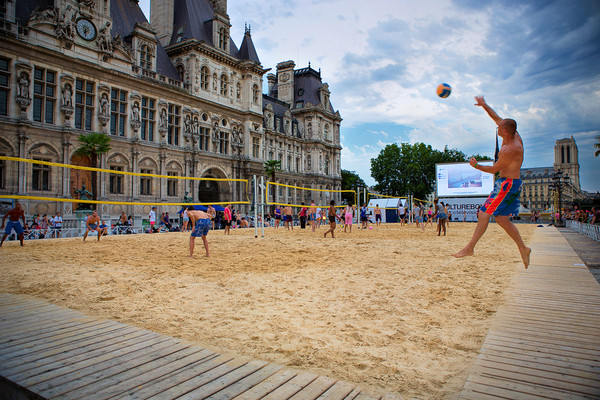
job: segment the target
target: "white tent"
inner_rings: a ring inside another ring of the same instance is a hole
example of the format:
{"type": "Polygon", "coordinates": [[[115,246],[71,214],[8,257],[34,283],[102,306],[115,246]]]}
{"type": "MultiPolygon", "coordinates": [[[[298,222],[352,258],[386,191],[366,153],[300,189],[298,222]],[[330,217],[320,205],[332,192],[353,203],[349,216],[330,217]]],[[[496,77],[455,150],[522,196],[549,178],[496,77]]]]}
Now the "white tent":
{"type": "Polygon", "coordinates": [[[381,198],[379,199],[374,199],[370,200],[367,206],[368,208],[368,217],[371,222],[375,222],[375,216],[374,210],[377,204],[382,211],[382,223],[391,222],[397,222],[397,210],[401,203],[405,208],[407,205],[407,199],[403,198],[381,198]]]}

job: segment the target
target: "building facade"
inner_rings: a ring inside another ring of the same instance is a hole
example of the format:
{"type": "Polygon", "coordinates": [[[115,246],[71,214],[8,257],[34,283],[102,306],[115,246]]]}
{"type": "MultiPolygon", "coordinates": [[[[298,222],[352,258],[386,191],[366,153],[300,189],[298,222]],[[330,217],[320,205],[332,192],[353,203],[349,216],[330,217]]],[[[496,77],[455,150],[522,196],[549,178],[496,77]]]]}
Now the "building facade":
{"type": "MultiPolygon", "coordinates": [[[[268,74],[269,94],[262,94],[263,78],[268,71],[261,64],[247,27],[239,49],[229,36],[230,24],[226,0],[173,0],[151,1],[152,24],[147,21],[137,2],[132,0],[0,0],[0,155],[91,167],[91,159],[73,154],[79,145],[78,136],[97,132],[111,136],[111,151],[100,156],[98,167],[117,171],[166,175],[173,179],[99,173],[97,188],[92,188],[90,171],[0,160],[0,194],[72,198],[84,185],[102,201],[127,202],[180,202],[185,195],[201,203],[248,200],[247,188],[243,182],[176,179],[180,177],[243,179],[264,175],[264,161],[281,160],[282,169],[276,176],[279,183],[325,190],[341,190],[340,130],[341,116],[332,107],[328,85],[322,82],[321,74],[311,68],[296,69],[292,61],[278,63],[276,73],[268,74]]],[[[26,202],[29,213],[62,211],[69,215],[73,203],[39,202],[26,202]]],[[[277,201],[296,204],[310,199],[310,192],[289,189],[276,191],[277,201]]],[[[103,206],[102,214],[146,213],[150,206],[117,205],[103,206]]],[[[339,194],[319,193],[314,200],[340,199],[339,194]]],[[[180,207],[164,207],[163,211],[174,211],[180,207]]]]}
{"type": "Polygon", "coordinates": [[[564,138],[556,141],[554,149],[554,165],[550,167],[521,168],[521,178],[523,182],[523,186],[520,200],[522,205],[533,211],[555,210],[558,206],[558,193],[553,187],[554,177],[557,171],[561,171],[563,176],[569,178],[567,183],[563,184],[562,195],[562,203],[563,207],[570,207],[576,199],[581,198],[583,195],[580,185],[579,174],[580,167],[578,161],[578,150],[574,137],[564,138]]]}

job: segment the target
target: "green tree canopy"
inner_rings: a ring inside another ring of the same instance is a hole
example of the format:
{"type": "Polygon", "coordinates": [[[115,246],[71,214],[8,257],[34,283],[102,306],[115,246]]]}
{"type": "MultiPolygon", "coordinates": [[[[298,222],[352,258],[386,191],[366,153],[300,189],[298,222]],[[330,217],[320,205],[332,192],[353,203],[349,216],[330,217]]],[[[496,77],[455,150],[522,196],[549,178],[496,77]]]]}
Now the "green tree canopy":
{"type": "MultiPolygon", "coordinates": [[[[399,145],[395,144],[389,145],[382,149],[378,157],[371,159],[371,175],[377,183],[374,189],[383,194],[397,196],[413,195],[417,198],[423,199],[435,189],[435,163],[467,162],[470,158],[458,150],[445,148],[444,151],[435,150],[429,145],[422,143],[411,144],[403,143],[399,145]]],[[[490,158],[476,155],[477,160],[485,160],[490,158]]]]}
{"type": "MultiPolygon", "coordinates": [[[[85,157],[89,157],[91,161],[91,167],[96,168],[98,167],[98,158],[103,154],[108,153],[111,149],[110,143],[111,139],[108,135],[101,133],[94,132],[86,135],[82,134],[78,138],[80,145],[74,152],[75,155],[85,157]]],[[[97,171],[92,171],[92,196],[95,201],[97,198],[98,187],[97,182],[97,171]]]]}
{"type": "MultiPolygon", "coordinates": [[[[363,179],[354,171],[350,171],[342,169],[341,173],[342,179],[341,190],[356,190],[359,186],[363,188],[367,186],[363,179]]],[[[355,196],[351,193],[342,193],[342,201],[355,203],[355,196]]]]}

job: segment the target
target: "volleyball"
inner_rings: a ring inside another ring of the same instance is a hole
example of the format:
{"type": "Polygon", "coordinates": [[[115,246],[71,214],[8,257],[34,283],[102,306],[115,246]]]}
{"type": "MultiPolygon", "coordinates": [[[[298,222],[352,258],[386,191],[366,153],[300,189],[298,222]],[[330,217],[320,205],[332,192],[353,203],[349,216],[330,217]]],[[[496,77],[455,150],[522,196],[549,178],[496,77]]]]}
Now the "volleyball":
{"type": "Polygon", "coordinates": [[[445,83],[441,83],[443,84],[438,85],[437,89],[437,93],[439,97],[444,98],[448,98],[451,93],[451,86],[445,83]]]}

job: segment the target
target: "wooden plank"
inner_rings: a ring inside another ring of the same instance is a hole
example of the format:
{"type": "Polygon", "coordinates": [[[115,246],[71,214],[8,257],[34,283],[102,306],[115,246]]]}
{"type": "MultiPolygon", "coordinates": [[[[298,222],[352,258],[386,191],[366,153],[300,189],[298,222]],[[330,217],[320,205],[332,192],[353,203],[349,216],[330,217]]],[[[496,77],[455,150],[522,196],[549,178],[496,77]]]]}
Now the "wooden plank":
{"type": "Polygon", "coordinates": [[[95,318],[85,317],[75,317],[65,312],[64,316],[60,315],[49,317],[34,317],[30,320],[20,322],[6,321],[2,321],[3,326],[7,327],[7,329],[0,333],[0,344],[7,340],[11,340],[14,336],[20,333],[25,335],[31,332],[35,332],[38,330],[38,326],[43,323],[48,329],[63,325],[80,323],[86,321],[95,320],[95,318]]]}
{"type": "Polygon", "coordinates": [[[489,360],[508,364],[521,365],[565,374],[593,379],[600,380],[600,368],[590,368],[590,365],[575,363],[570,361],[566,362],[539,357],[533,357],[519,353],[508,354],[504,352],[494,352],[494,355],[487,352],[482,352],[478,358],[478,362],[489,360]]]}
{"type": "Polygon", "coordinates": [[[344,399],[345,400],[355,400],[360,393],[361,393],[360,389],[356,388],[350,392],[344,399]]]}
{"type": "Polygon", "coordinates": [[[112,357],[111,359],[77,371],[68,375],[64,375],[30,387],[41,393],[41,395],[50,398],[57,397],[74,391],[85,386],[95,384],[101,386],[101,382],[113,376],[166,356],[179,351],[189,346],[180,344],[169,338],[160,337],[161,342],[117,357],[112,357]]]}
{"type": "Polygon", "coordinates": [[[580,399],[590,399],[594,398],[581,394],[573,393],[557,388],[550,388],[539,385],[529,383],[515,382],[507,380],[496,379],[484,376],[476,372],[463,387],[480,393],[486,393],[509,399],[524,399],[522,400],[551,399],[571,400],[580,399]]]}
{"type": "Polygon", "coordinates": [[[48,373],[77,363],[99,361],[101,356],[105,356],[105,358],[110,358],[109,353],[129,348],[137,343],[143,342],[159,336],[160,335],[151,332],[135,331],[129,335],[125,335],[116,342],[108,340],[96,343],[91,347],[76,348],[70,351],[60,354],[55,361],[53,357],[38,363],[32,362],[9,372],[6,377],[17,382],[24,381],[30,377],[48,373]]]}
{"type": "Polygon", "coordinates": [[[133,391],[114,397],[114,399],[140,400],[154,397],[160,399],[175,398],[179,392],[180,395],[186,392],[183,389],[178,392],[173,388],[184,384],[195,377],[200,376],[211,370],[223,365],[228,362],[232,361],[233,357],[226,355],[214,355],[200,360],[182,369],[177,370],[164,376],[159,380],[149,382],[133,391]],[[168,393],[164,393],[171,390],[170,397],[168,393]]]}
{"type": "Polygon", "coordinates": [[[298,374],[298,371],[286,369],[269,377],[255,386],[233,398],[233,400],[257,400],[261,399],[276,389],[292,379],[298,374]]]}
{"type": "MultiPolygon", "coordinates": [[[[264,361],[251,361],[227,373],[212,381],[201,386],[179,398],[181,400],[185,400],[204,399],[214,395],[221,391],[225,391],[235,384],[239,384],[243,386],[241,382],[253,374],[263,369],[268,363],[264,361]]],[[[216,396],[216,398],[223,399],[227,397],[216,396]]],[[[233,388],[234,393],[240,393],[233,388]]]]}
{"type": "Polygon", "coordinates": [[[44,325],[37,325],[38,329],[38,332],[27,335],[14,339],[9,342],[4,343],[0,345],[0,349],[4,354],[8,354],[11,350],[11,348],[23,345],[33,346],[37,343],[42,343],[57,337],[67,337],[77,333],[87,331],[91,329],[100,328],[111,324],[111,321],[92,320],[94,319],[81,323],[70,324],[67,326],[58,326],[54,329],[45,330],[44,325]]]}
{"type": "Polygon", "coordinates": [[[294,395],[295,396],[290,397],[290,400],[314,400],[319,397],[336,383],[335,379],[323,376],[320,376],[312,382],[294,395]]]}
{"type": "Polygon", "coordinates": [[[68,382],[68,379],[76,379],[80,376],[85,376],[86,373],[92,373],[97,369],[107,364],[102,364],[103,363],[117,359],[121,360],[122,356],[130,354],[134,355],[136,351],[153,348],[151,346],[158,346],[169,340],[157,334],[150,337],[141,339],[135,344],[126,347],[119,350],[103,352],[92,358],[87,358],[71,364],[63,365],[59,368],[54,369],[28,378],[19,383],[24,386],[37,390],[41,390],[46,388],[55,386],[63,382],[68,382]],[[58,378],[62,379],[58,382],[54,382],[58,378]],[[100,366],[96,366],[96,364],[101,364],[100,366]]]}
{"type": "Polygon", "coordinates": [[[215,367],[211,368],[202,374],[191,377],[191,378],[155,395],[148,398],[148,400],[156,400],[163,399],[178,398],[218,378],[247,364],[247,361],[235,358],[231,358],[230,360],[215,367]]]}
{"type": "Polygon", "coordinates": [[[563,390],[571,392],[589,395],[600,394],[600,386],[597,381],[583,378],[577,378],[572,376],[567,379],[560,374],[547,371],[541,371],[515,365],[504,365],[497,363],[493,365],[478,364],[478,371],[483,376],[494,377],[524,384],[529,384],[563,390]]]}
{"type": "Polygon", "coordinates": [[[282,369],[282,366],[274,364],[268,364],[253,373],[235,383],[225,388],[206,398],[206,400],[228,400],[236,397],[254,387],[282,369]]]}
{"type": "Polygon", "coordinates": [[[145,372],[139,371],[140,373],[128,379],[121,380],[102,390],[93,393],[94,400],[100,400],[123,396],[131,398],[129,395],[137,392],[148,384],[161,380],[165,377],[172,375],[175,372],[192,366],[203,360],[212,358],[217,355],[211,351],[197,347],[190,347],[189,354],[181,353],[179,358],[169,362],[161,366],[153,364],[151,369],[145,372]]]}
{"type": "Polygon", "coordinates": [[[263,396],[263,400],[273,400],[288,399],[300,391],[305,387],[314,381],[318,376],[315,374],[307,372],[301,372],[296,376],[264,397],[263,396]]]}
{"type": "Polygon", "coordinates": [[[33,349],[25,348],[20,352],[15,352],[11,353],[14,357],[5,359],[0,367],[0,371],[6,371],[11,374],[21,369],[26,365],[33,364],[43,365],[45,363],[54,362],[73,356],[73,350],[82,349],[88,351],[99,341],[103,341],[114,338],[118,335],[119,338],[138,331],[133,327],[129,327],[125,326],[121,327],[112,326],[96,331],[92,331],[81,335],[81,337],[73,341],[65,341],[61,344],[55,343],[49,348],[42,346],[33,349]]]}
{"type": "Polygon", "coordinates": [[[355,386],[349,383],[338,381],[330,388],[320,396],[316,400],[344,400],[355,390],[355,386]]]}
{"type": "MultiPolygon", "coordinates": [[[[124,367],[110,372],[103,371],[101,375],[94,376],[94,379],[90,384],[68,392],[68,397],[75,399],[81,399],[92,398],[97,399],[108,398],[128,391],[135,380],[146,381],[145,375],[152,372],[154,370],[182,360],[191,361],[196,353],[200,353],[200,349],[187,344],[180,343],[166,354],[157,354],[156,358],[148,360],[147,362],[140,362],[143,360],[137,360],[129,365],[126,362],[118,367],[124,367]],[[116,372],[112,376],[111,372],[116,372]]],[[[136,386],[134,382],[133,387],[136,386]]]]}

